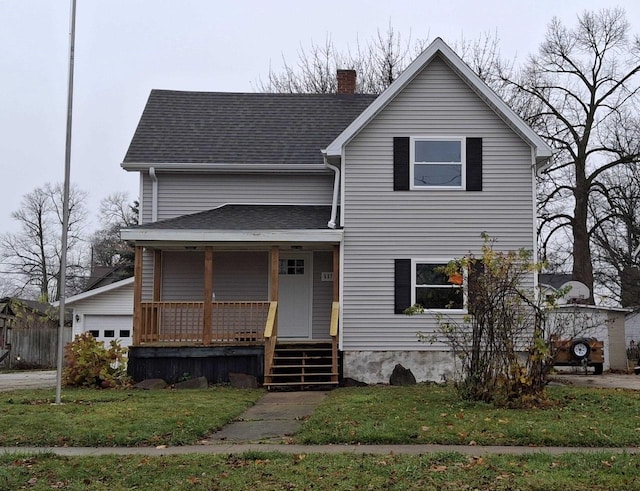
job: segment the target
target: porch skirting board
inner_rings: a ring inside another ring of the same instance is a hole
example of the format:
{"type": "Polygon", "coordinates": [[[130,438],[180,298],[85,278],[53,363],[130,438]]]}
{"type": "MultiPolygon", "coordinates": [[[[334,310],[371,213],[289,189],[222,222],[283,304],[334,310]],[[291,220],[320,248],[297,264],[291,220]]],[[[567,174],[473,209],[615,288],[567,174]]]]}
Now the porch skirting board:
{"type": "Polygon", "coordinates": [[[425,382],[430,381],[440,383],[453,380],[456,373],[456,360],[450,351],[343,351],[343,376],[369,384],[387,384],[396,364],[400,364],[405,368],[410,369],[418,382],[425,382]]]}
{"type": "Polygon", "coordinates": [[[155,347],[137,346],[129,348],[127,369],[130,376],[137,382],[145,379],[160,378],[171,384],[182,380],[186,377],[193,378],[204,376],[211,383],[229,383],[229,373],[241,373],[255,376],[260,384],[264,379],[264,346],[258,346],[230,346],[220,347],[202,346],[180,347],[155,347]]]}

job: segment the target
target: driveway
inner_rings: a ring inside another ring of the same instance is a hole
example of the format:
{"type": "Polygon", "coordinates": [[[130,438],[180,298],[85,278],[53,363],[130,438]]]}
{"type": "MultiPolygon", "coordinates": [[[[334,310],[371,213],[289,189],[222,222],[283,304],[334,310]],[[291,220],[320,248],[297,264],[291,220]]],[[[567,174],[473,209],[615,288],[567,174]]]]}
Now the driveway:
{"type": "Polygon", "coordinates": [[[601,375],[594,375],[590,374],[586,375],[578,373],[558,373],[551,377],[552,383],[566,385],[607,388],[622,388],[627,389],[640,390],[640,375],[615,373],[605,373],[601,375]]]}
{"type": "Polygon", "coordinates": [[[4,391],[20,389],[52,388],[56,386],[56,370],[44,371],[39,370],[37,371],[20,371],[5,373],[0,373],[0,391],[4,391]]]}

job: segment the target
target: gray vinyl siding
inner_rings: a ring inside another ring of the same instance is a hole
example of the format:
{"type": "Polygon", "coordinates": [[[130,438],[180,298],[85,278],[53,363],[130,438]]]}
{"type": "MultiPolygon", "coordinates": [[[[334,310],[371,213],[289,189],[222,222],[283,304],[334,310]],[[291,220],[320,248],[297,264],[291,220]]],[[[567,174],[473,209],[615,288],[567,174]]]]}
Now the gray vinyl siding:
{"type": "Polygon", "coordinates": [[[435,327],[434,317],[428,314],[412,317],[394,314],[394,259],[456,258],[473,251],[478,254],[482,242],[481,231],[498,240],[497,247],[504,250],[534,247],[531,148],[499,118],[440,58],[436,58],[370,123],[346,146],[344,166],[345,192],[344,215],[343,350],[399,350],[442,349],[442,344],[418,343],[416,332],[432,333],[435,327]],[[397,136],[446,136],[479,137],[483,138],[483,192],[432,190],[393,191],[393,139],[397,136]]]}
{"type": "Polygon", "coordinates": [[[218,301],[265,301],[269,299],[269,253],[265,251],[214,252],[214,292],[218,301]]]}
{"type": "Polygon", "coordinates": [[[142,195],[140,200],[141,206],[140,214],[141,218],[141,224],[148,223],[152,221],[152,182],[150,177],[148,173],[142,173],[142,195]]]}
{"type": "Polygon", "coordinates": [[[143,301],[151,301],[153,296],[153,275],[154,255],[154,251],[149,249],[144,249],[142,256],[142,275],[141,296],[143,301]]]}
{"type": "MultiPolygon", "coordinates": [[[[269,269],[269,256],[267,251],[250,252],[242,251],[237,252],[219,251],[214,251],[213,270],[213,282],[216,301],[268,301],[269,269]]],[[[204,293],[204,253],[197,251],[164,251],[163,256],[163,268],[162,301],[202,301],[204,293]]]]}
{"type": "Polygon", "coordinates": [[[164,251],[162,254],[162,290],[161,297],[162,301],[204,301],[204,253],[199,251],[164,251]]]}
{"type": "MultiPolygon", "coordinates": [[[[325,174],[214,174],[185,174],[156,172],[158,180],[158,220],[167,219],[208,210],[229,203],[248,204],[252,203],[265,204],[295,204],[330,205],[332,201],[334,174],[329,172],[325,174]]],[[[143,187],[143,219],[145,224],[151,221],[152,211],[152,186],[149,176],[145,173],[143,187]]]]}
{"type": "Polygon", "coordinates": [[[333,294],[333,281],[321,281],[322,272],[331,272],[333,269],[333,253],[330,251],[315,251],[313,261],[314,268],[313,273],[313,302],[312,325],[312,335],[313,339],[328,339],[331,315],[331,310],[333,294]]]}

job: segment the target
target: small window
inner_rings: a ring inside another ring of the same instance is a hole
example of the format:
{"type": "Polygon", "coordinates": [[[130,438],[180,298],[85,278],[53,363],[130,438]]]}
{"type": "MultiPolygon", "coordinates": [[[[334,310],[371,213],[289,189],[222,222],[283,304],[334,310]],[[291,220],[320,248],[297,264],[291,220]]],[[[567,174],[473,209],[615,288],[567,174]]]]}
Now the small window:
{"type": "Polygon", "coordinates": [[[119,337],[123,338],[126,337],[131,337],[130,330],[120,330],[119,333],[119,337]]]}
{"type": "Polygon", "coordinates": [[[411,177],[412,189],[428,188],[457,189],[464,188],[464,174],[465,152],[462,138],[455,137],[451,138],[417,138],[413,138],[410,149],[411,155],[411,177]]]}
{"type": "Polygon", "coordinates": [[[420,262],[416,261],[414,269],[414,295],[413,304],[418,304],[428,310],[462,310],[464,303],[464,274],[459,274],[453,275],[449,277],[444,273],[443,269],[447,264],[443,262],[420,262]]]}
{"type": "Polygon", "coordinates": [[[279,264],[279,274],[284,275],[305,275],[305,270],[304,259],[280,259],[279,264]]]}
{"type": "Polygon", "coordinates": [[[89,330],[88,332],[95,338],[99,337],[99,330],[89,330]]]}
{"type": "Polygon", "coordinates": [[[115,337],[115,331],[113,330],[105,330],[104,333],[104,337],[107,338],[111,338],[115,337]]]}

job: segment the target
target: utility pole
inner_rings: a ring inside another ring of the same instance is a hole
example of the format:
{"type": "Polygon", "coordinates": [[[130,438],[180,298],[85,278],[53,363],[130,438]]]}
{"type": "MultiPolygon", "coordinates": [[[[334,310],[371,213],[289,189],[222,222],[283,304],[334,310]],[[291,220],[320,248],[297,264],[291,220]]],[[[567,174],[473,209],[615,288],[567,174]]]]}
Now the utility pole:
{"type": "Polygon", "coordinates": [[[76,0],[71,0],[69,43],[68,91],[67,98],[67,112],[65,158],[63,206],[63,219],[61,241],[60,285],[58,346],[57,355],[56,400],[56,404],[61,404],[62,373],[64,350],[65,304],[65,297],[68,235],[69,213],[69,201],[72,123],[73,96],[75,33],[76,9],[76,0]]]}

